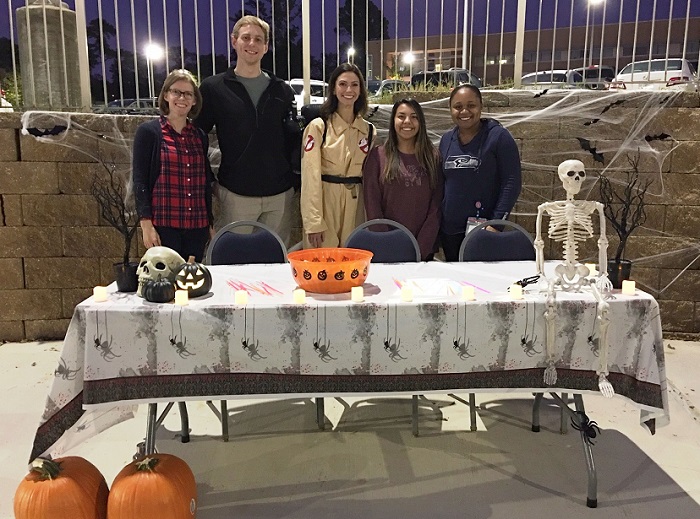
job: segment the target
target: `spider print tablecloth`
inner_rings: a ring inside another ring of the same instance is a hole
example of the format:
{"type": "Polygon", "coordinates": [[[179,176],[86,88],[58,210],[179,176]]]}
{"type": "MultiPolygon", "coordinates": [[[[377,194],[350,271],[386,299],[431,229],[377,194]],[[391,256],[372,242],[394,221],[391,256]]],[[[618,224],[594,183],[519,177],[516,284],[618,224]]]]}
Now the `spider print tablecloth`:
{"type": "MultiPolygon", "coordinates": [[[[349,294],[326,295],[308,294],[304,305],[293,304],[293,283],[290,265],[260,265],[211,267],[214,283],[212,292],[183,306],[149,303],[133,294],[109,293],[108,302],[95,303],[91,297],[77,306],[65,339],[61,358],[34,443],[32,457],[45,453],[56,455],[88,437],[129,416],[134,403],[231,398],[247,395],[317,396],[350,393],[426,393],[456,390],[503,391],[561,390],[571,393],[597,391],[598,344],[595,300],[591,294],[557,293],[557,387],[544,386],[545,350],[545,298],[535,288],[527,287],[524,300],[512,301],[506,291],[514,281],[534,274],[534,262],[458,263],[429,263],[390,265],[373,264],[364,288],[365,302],[351,303],[349,294]],[[244,287],[250,292],[248,306],[233,306],[235,290],[244,287]],[[461,301],[461,286],[474,285],[477,301],[461,301]],[[413,287],[414,301],[402,303],[400,287],[407,283],[413,287]]],[[[639,406],[641,423],[655,418],[657,427],[669,422],[660,316],[657,302],[643,291],[628,297],[616,291],[610,303],[609,355],[610,379],[617,393],[639,406]]]]}

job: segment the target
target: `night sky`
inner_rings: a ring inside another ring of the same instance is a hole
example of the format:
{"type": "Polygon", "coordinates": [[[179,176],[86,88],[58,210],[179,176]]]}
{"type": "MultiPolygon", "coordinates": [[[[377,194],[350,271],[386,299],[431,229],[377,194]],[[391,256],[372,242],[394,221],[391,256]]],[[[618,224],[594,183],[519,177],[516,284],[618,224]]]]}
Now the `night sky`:
{"type": "MultiPolygon", "coordinates": [[[[412,25],[414,37],[422,37],[425,32],[425,18],[427,6],[428,34],[439,34],[441,19],[444,34],[462,33],[463,0],[370,0],[377,6],[383,6],[385,16],[389,21],[389,32],[386,38],[394,38],[398,27],[398,37],[410,38],[412,25]]],[[[683,24],[687,9],[690,5],[690,16],[700,16],[700,0],[607,0],[605,4],[605,19],[607,23],[618,23],[621,3],[623,7],[622,22],[633,22],[639,5],[639,20],[652,20],[654,3],[656,7],[655,19],[661,20],[669,18],[670,5],[673,4],[673,17],[683,24]]],[[[486,27],[487,3],[490,3],[489,20],[489,33],[500,33],[503,18],[505,32],[514,32],[517,9],[517,0],[467,0],[469,7],[468,29],[471,28],[471,6],[473,5],[474,18],[473,33],[484,34],[486,27]]],[[[212,26],[209,0],[182,0],[185,47],[195,51],[195,5],[198,17],[200,53],[210,53],[212,41],[212,26]]],[[[557,27],[569,27],[572,2],[567,0],[527,0],[526,30],[553,27],[555,7],[558,4],[557,27]],[[542,17],[539,23],[540,3],[542,17]]],[[[229,46],[226,6],[227,2],[214,0],[213,39],[217,54],[227,54],[229,46]]],[[[120,43],[122,48],[132,49],[130,0],[116,0],[119,9],[120,43]]],[[[143,47],[148,40],[148,15],[145,2],[138,0],[135,15],[136,47],[143,47]]],[[[149,1],[152,39],[164,44],[163,13],[163,1],[149,1]]],[[[312,54],[321,52],[321,0],[310,0],[311,26],[317,28],[312,39],[312,54]]],[[[326,51],[334,51],[336,44],[334,29],[336,4],[345,0],[326,0],[326,51]]],[[[169,0],[167,4],[169,25],[168,32],[168,46],[179,45],[177,1],[169,0]]],[[[573,0],[573,25],[586,25],[587,0],[573,0]]],[[[0,36],[8,37],[10,32],[6,0],[0,0],[0,36]]],[[[101,0],[103,18],[114,24],[114,0],[101,0]]],[[[87,20],[97,18],[99,1],[86,0],[87,20]]],[[[602,4],[591,8],[591,23],[602,24],[604,8],[602,4]]],[[[228,0],[229,16],[234,17],[241,9],[241,0],[228,0]]],[[[13,9],[26,5],[24,0],[11,0],[13,9]]],[[[300,4],[302,0],[290,0],[290,4],[300,4]]],[[[355,11],[358,4],[368,0],[355,0],[355,11]]],[[[74,2],[69,0],[68,5],[74,8],[74,2]]],[[[268,0],[259,0],[262,5],[268,0]]]]}

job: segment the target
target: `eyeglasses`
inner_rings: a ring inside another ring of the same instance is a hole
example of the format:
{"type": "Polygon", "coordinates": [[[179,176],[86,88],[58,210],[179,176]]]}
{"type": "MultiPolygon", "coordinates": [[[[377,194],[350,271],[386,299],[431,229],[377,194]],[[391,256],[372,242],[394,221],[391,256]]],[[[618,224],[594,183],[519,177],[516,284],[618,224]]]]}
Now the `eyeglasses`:
{"type": "Polygon", "coordinates": [[[187,100],[192,100],[194,97],[194,92],[188,91],[181,91],[177,89],[169,89],[169,92],[177,98],[183,97],[187,100]]]}

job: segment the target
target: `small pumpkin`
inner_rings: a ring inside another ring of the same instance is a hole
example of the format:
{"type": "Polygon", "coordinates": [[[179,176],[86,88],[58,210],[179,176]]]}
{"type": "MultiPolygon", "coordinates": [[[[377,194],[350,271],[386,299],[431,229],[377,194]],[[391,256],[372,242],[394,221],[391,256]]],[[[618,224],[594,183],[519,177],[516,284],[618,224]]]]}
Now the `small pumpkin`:
{"type": "Polygon", "coordinates": [[[175,287],[173,283],[166,278],[159,277],[157,280],[147,280],[142,287],[142,295],[147,301],[157,303],[165,303],[174,299],[175,295],[175,287]]]}
{"type": "Polygon", "coordinates": [[[189,256],[187,263],[184,263],[178,270],[175,277],[175,284],[177,289],[187,290],[189,299],[199,297],[208,293],[212,286],[212,280],[211,273],[203,264],[195,262],[195,256],[189,256]]]}
{"type": "Polygon", "coordinates": [[[84,458],[72,456],[51,460],[39,458],[33,461],[30,467],[30,473],[26,475],[17,488],[14,498],[14,513],[16,519],[55,519],[61,517],[75,519],[106,519],[107,503],[109,491],[104,477],[96,467],[84,458]]]}
{"type": "Polygon", "coordinates": [[[196,517],[197,494],[194,475],[185,461],[173,455],[162,453],[156,453],[137,460],[124,467],[113,481],[108,501],[107,513],[110,519],[153,519],[157,518],[180,519],[191,519],[196,517]]]}

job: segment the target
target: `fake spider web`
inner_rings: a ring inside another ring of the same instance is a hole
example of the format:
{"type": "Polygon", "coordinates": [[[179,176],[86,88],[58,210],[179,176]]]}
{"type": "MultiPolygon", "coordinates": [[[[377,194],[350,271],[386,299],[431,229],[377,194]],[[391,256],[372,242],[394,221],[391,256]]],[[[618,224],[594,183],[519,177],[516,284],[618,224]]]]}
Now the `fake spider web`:
{"type": "MultiPolygon", "coordinates": [[[[621,173],[629,170],[627,156],[639,154],[640,178],[653,181],[647,192],[647,209],[667,195],[664,179],[671,153],[684,144],[674,138],[673,131],[664,127],[663,109],[676,105],[680,91],[638,92],[591,92],[576,90],[522,91],[483,91],[487,106],[523,107],[501,112],[483,112],[483,117],[493,117],[516,136],[527,126],[527,134],[542,131],[558,145],[544,153],[522,151],[523,188],[513,216],[535,219],[539,203],[556,200],[551,193],[565,195],[558,183],[557,165],[566,159],[577,158],[585,162],[588,176],[577,199],[598,200],[598,176],[605,175],[614,184],[623,184],[621,173]],[[552,128],[558,128],[553,137],[552,128]]],[[[136,119],[119,116],[29,111],[22,115],[22,132],[44,142],[76,150],[104,166],[113,167],[126,186],[131,191],[131,138],[124,136],[135,131],[136,119]]],[[[657,254],[630,258],[637,265],[651,268],[672,263],[680,269],[680,273],[662,288],[642,286],[657,298],[682,278],[684,273],[700,259],[700,240],[668,233],[653,227],[652,216],[637,232],[651,237],[672,238],[673,248],[657,254]]],[[[453,127],[446,98],[422,103],[430,138],[437,145],[441,136],[453,127]]],[[[377,143],[382,142],[387,136],[392,105],[372,105],[367,117],[377,128],[377,143]]],[[[221,159],[216,139],[212,137],[210,144],[210,157],[215,173],[221,159]]],[[[526,139],[522,147],[529,146],[526,139]]]]}

